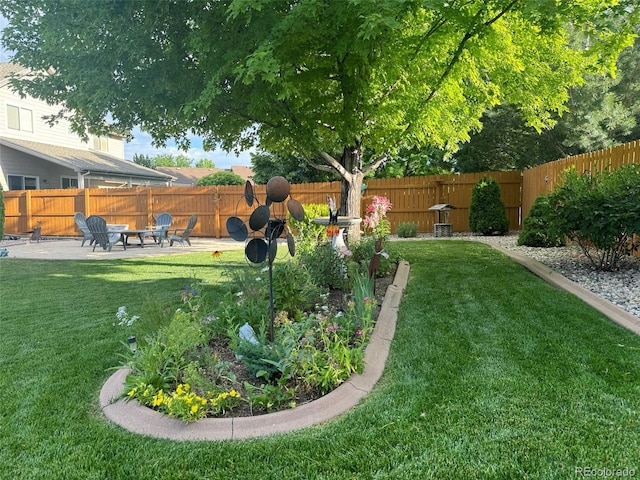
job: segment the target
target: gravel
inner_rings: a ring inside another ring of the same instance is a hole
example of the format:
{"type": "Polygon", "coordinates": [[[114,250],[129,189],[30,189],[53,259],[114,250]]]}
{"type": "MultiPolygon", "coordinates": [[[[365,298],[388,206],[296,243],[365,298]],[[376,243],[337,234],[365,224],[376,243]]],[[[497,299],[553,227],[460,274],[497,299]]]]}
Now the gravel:
{"type": "MultiPolygon", "coordinates": [[[[625,257],[621,263],[619,270],[611,272],[599,272],[594,270],[582,251],[577,245],[555,248],[541,248],[521,246],[517,246],[517,233],[503,236],[482,236],[454,233],[453,239],[464,239],[481,241],[498,246],[513,252],[535,259],[595,294],[615,304],[636,317],[640,318],[640,257],[625,257]]],[[[421,234],[416,239],[433,239],[442,240],[442,237],[436,238],[428,234],[421,234]]],[[[390,240],[405,240],[391,235],[390,240]]]]}

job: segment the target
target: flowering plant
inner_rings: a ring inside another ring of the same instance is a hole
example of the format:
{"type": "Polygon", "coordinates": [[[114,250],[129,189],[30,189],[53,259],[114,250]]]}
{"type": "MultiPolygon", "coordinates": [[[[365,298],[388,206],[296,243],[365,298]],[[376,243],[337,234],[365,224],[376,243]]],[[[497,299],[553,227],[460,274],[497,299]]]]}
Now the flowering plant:
{"type": "Polygon", "coordinates": [[[125,306],[121,306],[116,313],[116,318],[119,320],[117,324],[118,326],[131,327],[140,317],[137,315],[129,316],[125,306]]]}
{"type": "Polygon", "coordinates": [[[389,234],[391,230],[389,221],[386,218],[387,211],[391,209],[392,205],[386,196],[374,196],[371,203],[368,206],[366,210],[367,214],[363,221],[366,229],[370,231],[375,238],[380,238],[384,239],[389,234]]]}

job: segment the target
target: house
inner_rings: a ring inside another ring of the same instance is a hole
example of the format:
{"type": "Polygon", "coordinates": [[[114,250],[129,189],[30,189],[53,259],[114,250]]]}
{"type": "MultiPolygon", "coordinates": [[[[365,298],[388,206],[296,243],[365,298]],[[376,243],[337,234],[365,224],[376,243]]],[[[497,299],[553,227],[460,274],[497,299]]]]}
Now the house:
{"type": "Polygon", "coordinates": [[[10,75],[25,76],[30,72],[14,63],[0,63],[0,184],[3,190],[49,189],[70,188],[110,188],[158,185],[169,185],[172,179],[170,175],[144,167],[124,158],[124,138],[116,134],[101,136],[90,135],[90,141],[86,142],[70,130],[70,122],[62,118],[54,127],[47,124],[42,117],[59,112],[61,105],[49,106],[46,102],[30,97],[23,98],[11,89],[10,75]]]}
{"type": "MultiPolygon", "coordinates": [[[[199,179],[217,172],[224,171],[226,169],[212,168],[182,167],[157,167],[157,171],[170,175],[174,178],[171,184],[173,186],[195,186],[199,179]]],[[[246,181],[253,177],[253,172],[250,167],[244,166],[232,166],[230,170],[231,172],[236,174],[246,181]]]]}

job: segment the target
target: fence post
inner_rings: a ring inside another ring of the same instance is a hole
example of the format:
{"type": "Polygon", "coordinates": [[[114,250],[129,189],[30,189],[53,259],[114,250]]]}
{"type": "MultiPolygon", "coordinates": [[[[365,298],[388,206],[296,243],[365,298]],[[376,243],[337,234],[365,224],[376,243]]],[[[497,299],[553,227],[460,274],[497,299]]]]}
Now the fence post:
{"type": "Polygon", "coordinates": [[[146,225],[150,226],[155,224],[153,217],[153,204],[152,187],[147,187],[146,204],[146,225]]]}
{"type": "Polygon", "coordinates": [[[83,195],[84,207],[83,206],[85,216],[87,217],[91,215],[92,214],[90,206],[90,200],[89,189],[84,187],[83,191],[83,195]]]}
{"type": "Polygon", "coordinates": [[[25,202],[26,224],[26,230],[30,230],[32,227],[31,228],[32,222],[32,207],[31,190],[26,190],[25,193],[25,202]]]}

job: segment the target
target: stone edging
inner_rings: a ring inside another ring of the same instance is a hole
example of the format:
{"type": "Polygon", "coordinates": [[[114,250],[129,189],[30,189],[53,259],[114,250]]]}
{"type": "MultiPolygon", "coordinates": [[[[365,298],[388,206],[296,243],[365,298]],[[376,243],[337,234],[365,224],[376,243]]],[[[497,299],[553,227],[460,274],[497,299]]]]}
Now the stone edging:
{"type": "Polygon", "coordinates": [[[381,376],[383,371],[395,331],[398,309],[409,278],[410,266],[406,261],[400,261],[392,285],[388,286],[370,342],[365,351],[365,366],[362,374],[353,374],[350,379],[328,394],[314,401],[290,409],[268,414],[251,417],[223,418],[208,418],[192,423],[169,417],[134,401],[127,402],[121,395],[124,381],[128,373],[128,369],[120,369],[111,376],[102,387],[99,398],[101,407],[108,420],[132,432],[153,437],[176,440],[223,440],[256,438],[300,429],[328,421],[346,412],[358,404],[360,400],[368,394],[381,376]]]}

